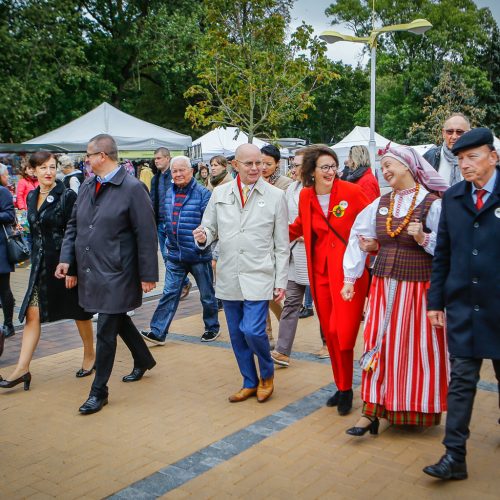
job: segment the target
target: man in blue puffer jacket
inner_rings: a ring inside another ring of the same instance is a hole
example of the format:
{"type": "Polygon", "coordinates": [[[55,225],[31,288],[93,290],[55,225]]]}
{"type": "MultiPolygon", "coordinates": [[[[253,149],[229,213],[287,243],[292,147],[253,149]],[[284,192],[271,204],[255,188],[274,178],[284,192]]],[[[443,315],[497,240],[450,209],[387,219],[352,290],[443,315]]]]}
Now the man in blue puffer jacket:
{"type": "Polygon", "coordinates": [[[141,335],[148,341],[157,345],[164,345],[166,336],[177,309],[184,281],[188,273],[192,274],[198,286],[203,312],[205,330],[200,339],[205,342],[214,341],[219,335],[218,307],[213,286],[213,276],[211,264],[212,256],[210,249],[200,250],[194,243],[193,232],[200,224],[211,194],[208,190],[195,181],[189,158],[182,156],[173,158],[170,169],[174,186],[167,191],[165,199],[165,223],[167,253],[165,282],[163,294],[154,313],[150,324],[151,330],[142,330],[141,335]]]}

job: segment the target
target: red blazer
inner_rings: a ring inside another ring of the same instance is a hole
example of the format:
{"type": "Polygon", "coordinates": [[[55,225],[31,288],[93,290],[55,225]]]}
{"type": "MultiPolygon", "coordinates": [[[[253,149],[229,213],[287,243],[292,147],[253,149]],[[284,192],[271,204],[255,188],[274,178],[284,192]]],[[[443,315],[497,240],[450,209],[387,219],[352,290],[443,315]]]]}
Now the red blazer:
{"type": "MultiPolygon", "coordinates": [[[[340,292],[343,286],[343,258],[346,246],[326,225],[314,188],[305,188],[300,192],[299,205],[299,214],[294,223],[289,226],[290,242],[303,235],[306,251],[309,277],[312,295],[316,300],[315,277],[315,268],[318,269],[318,260],[326,260],[334,309],[337,313],[337,333],[341,349],[346,350],[353,349],[362,316],[363,308],[368,288],[369,279],[366,269],[361,278],[356,281],[354,298],[351,302],[347,302],[342,299],[340,292]],[[328,229],[324,231],[325,237],[317,240],[313,247],[313,228],[328,229]]],[[[328,222],[347,243],[351,228],[357,216],[369,203],[361,188],[356,185],[336,178],[329,199],[328,222]],[[341,211],[342,206],[346,207],[341,211]]]]}
{"type": "Polygon", "coordinates": [[[378,182],[370,167],[366,171],[356,183],[362,190],[368,199],[370,203],[376,199],[381,195],[379,186],[378,182]]]}

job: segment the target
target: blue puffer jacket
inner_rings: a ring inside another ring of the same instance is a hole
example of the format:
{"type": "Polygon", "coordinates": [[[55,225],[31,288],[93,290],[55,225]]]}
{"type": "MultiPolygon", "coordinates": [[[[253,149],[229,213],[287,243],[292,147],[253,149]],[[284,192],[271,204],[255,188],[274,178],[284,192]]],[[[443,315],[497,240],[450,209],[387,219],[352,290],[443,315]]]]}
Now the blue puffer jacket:
{"type": "Polygon", "coordinates": [[[193,178],[188,186],[187,195],[183,202],[182,207],[178,207],[180,212],[177,227],[177,234],[173,234],[172,216],[173,208],[173,202],[176,192],[176,186],[166,192],[165,202],[166,204],[166,212],[165,227],[167,240],[168,260],[179,262],[208,262],[213,258],[210,249],[200,250],[195,244],[193,234],[193,230],[200,225],[205,210],[211,195],[211,192],[199,184],[193,178]]]}

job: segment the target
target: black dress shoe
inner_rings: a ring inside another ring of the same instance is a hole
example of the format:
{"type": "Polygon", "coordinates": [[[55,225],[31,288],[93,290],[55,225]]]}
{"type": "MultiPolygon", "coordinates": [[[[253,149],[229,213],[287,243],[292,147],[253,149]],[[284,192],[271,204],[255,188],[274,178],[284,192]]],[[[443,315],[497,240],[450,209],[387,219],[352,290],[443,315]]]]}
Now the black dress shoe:
{"type": "Polygon", "coordinates": [[[339,399],[340,391],[336,391],[336,393],[327,400],[326,405],[328,407],[333,407],[337,406],[339,399]]]}
{"type": "Polygon", "coordinates": [[[312,308],[308,308],[302,307],[299,313],[299,319],[302,319],[314,316],[314,312],[312,308]]]}
{"type": "Polygon", "coordinates": [[[122,380],[124,382],[132,382],[139,381],[143,376],[147,370],[151,370],[156,364],[154,360],[153,364],[146,368],[135,367],[129,375],[123,377],[122,380]]]}
{"type": "Polygon", "coordinates": [[[352,389],[345,391],[340,391],[337,407],[338,415],[344,416],[348,414],[352,410],[353,393],[352,389]]]}
{"type": "Polygon", "coordinates": [[[30,386],[31,380],[31,376],[30,372],[27,372],[27,373],[16,379],[11,381],[7,380],[0,380],[0,388],[12,388],[22,383],[24,383],[24,391],[28,391],[30,386]]]}
{"type": "Polygon", "coordinates": [[[84,404],[79,408],[79,412],[84,415],[91,414],[95,413],[101,410],[104,406],[108,404],[108,397],[103,398],[99,398],[95,396],[90,396],[84,404]]]}
{"type": "Polygon", "coordinates": [[[456,460],[448,454],[444,454],[441,458],[438,463],[424,468],[423,472],[433,477],[444,480],[454,479],[457,480],[462,480],[468,478],[466,463],[465,461],[461,462],[456,460]]]}
{"type": "Polygon", "coordinates": [[[379,419],[375,417],[374,418],[364,415],[364,417],[370,420],[370,424],[365,427],[352,427],[346,430],[346,433],[350,435],[359,437],[364,435],[368,431],[373,435],[377,435],[379,427],[379,419]]]}
{"type": "Polygon", "coordinates": [[[89,370],[85,370],[83,367],[77,371],[75,375],[77,378],[81,378],[86,377],[91,375],[95,369],[95,363],[94,366],[89,370]]]}
{"type": "Polygon", "coordinates": [[[10,325],[4,324],[2,330],[3,328],[3,333],[5,338],[8,338],[14,335],[15,335],[15,329],[13,325],[11,323],[10,325]]]}

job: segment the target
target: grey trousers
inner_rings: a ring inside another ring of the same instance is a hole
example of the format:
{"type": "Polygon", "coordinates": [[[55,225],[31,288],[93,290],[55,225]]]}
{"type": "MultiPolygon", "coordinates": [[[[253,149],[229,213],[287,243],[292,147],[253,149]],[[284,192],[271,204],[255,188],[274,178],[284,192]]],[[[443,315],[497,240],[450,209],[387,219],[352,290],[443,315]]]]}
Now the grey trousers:
{"type": "Polygon", "coordinates": [[[286,294],[285,298],[284,305],[279,324],[279,330],[278,339],[275,350],[284,355],[290,356],[297,328],[299,318],[299,314],[302,304],[306,286],[289,280],[287,286],[286,294]]]}

